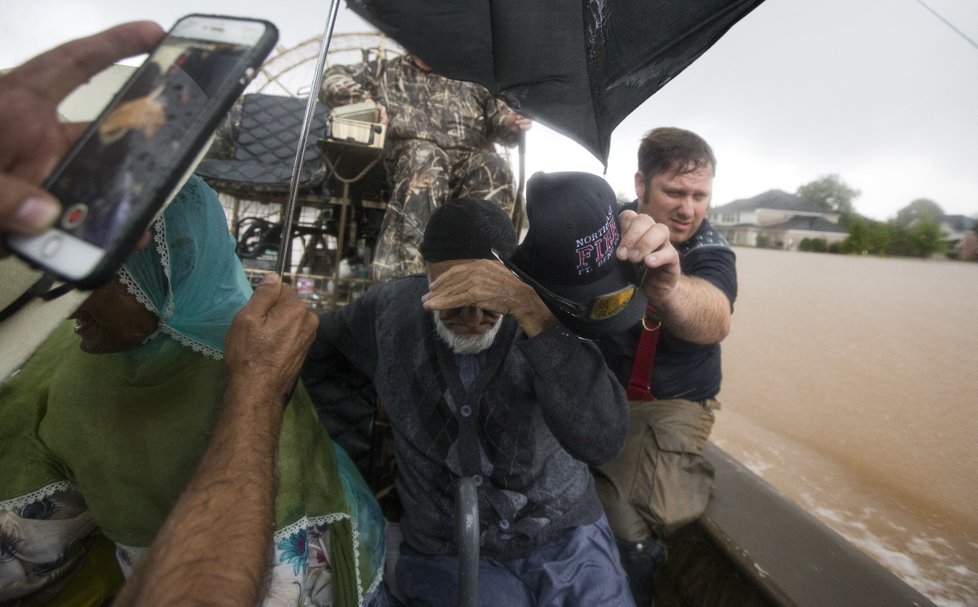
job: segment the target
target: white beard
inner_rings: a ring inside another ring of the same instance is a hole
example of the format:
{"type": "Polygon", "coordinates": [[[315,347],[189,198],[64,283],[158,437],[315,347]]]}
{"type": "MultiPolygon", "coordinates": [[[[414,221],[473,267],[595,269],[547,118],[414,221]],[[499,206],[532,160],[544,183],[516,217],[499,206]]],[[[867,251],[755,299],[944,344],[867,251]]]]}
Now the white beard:
{"type": "Polygon", "coordinates": [[[458,354],[475,354],[487,349],[491,346],[501,326],[504,316],[500,315],[493,327],[482,335],[467,335],[461,336],[454,333],[443,323],[437,311],[432,311],[436,331],[441,339],[449,346],[452,351],[458,354]]]}

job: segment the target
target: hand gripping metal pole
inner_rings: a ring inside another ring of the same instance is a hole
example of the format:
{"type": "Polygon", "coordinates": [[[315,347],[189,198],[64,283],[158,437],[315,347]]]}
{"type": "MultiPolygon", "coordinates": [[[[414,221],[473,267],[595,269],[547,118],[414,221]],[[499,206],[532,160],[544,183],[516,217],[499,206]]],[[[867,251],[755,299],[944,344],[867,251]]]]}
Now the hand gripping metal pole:
{"type": "Polygon", "coordinates": [[[479,552],[480,547],[479,534],[479,510],[477,494],[474,481],[471,477],[461,477],[459,482],[456,494],[457,541],[459,549],[459,568],[458,607],[477,607],[479,603],[478,598],[479,552]]]}
{"type": "Polygon", "coordinates": [[[339,8],[340,0],[332,0],[328,17],[322,39],[320,51],[316,65],[312,84],[302,125],[290,183],[289,195],[286,207],[280,246],[278,251],[277,268],[278,275],[282,276],[286,270],[286,253],[289,249],[291,238],[292,223],[298,192],[298,187],[308,139],[322,81],[327,54],[339,8]]]}

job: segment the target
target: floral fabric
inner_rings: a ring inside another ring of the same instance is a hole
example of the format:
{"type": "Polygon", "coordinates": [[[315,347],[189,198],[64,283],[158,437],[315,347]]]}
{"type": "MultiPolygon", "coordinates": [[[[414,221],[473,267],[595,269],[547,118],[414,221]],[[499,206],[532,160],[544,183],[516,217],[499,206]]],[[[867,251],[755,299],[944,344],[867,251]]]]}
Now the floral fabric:
{"type": "MultiPolygon", "coordinates": [[[[154,227],[156,244],[129,258],[119,278],[139,300],[161,318],[161,330],[143,345],[123,353],[92,355],[81,351],[69,322],[56,331],[18,372],[0,387],[0,600],[29,596],[42,602],[86,557],[87,541],[96,530],[116,544],[120,569],[128,573],[144,554],[188,480],[206,446],[224,384],[223,340],[230,322],[250,294],[214,191],[192,178],[154,227]]],[[[364,604],[381,581],[384,523],[377,504],[354,469],[340,471],[347,459],[329,440],[301,384],[285,411],[277,456],[276,535],[270,554],[273,560],[266,605],[298,604],[351,606],[364,604]]]]}
{"type": "Polygon", "coordinates": [[[96,529],[96,525],[80,494],[70,483],[57,483],[18,499],[0,503],[0,601],[6,601],[35,591],[65,576],[84,554],[96,529]]]}

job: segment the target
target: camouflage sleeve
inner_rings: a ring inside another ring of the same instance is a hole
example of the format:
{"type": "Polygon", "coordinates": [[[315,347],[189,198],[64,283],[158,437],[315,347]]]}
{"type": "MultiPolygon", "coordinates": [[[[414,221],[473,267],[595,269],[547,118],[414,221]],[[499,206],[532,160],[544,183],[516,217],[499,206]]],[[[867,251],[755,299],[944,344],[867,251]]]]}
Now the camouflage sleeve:
{"type": "Polygon", "coordinates": [[[234,159],[242,115],[242,108],[243,98],[239,98],[234,104],[225,118],[220,124],[215,132],[211,145],[205,157],[217,159],[234,159]]]}
{"type": "Polygon", "coordinates": [[[371,75],[373,71],[368,63],[349,65],[333,65],[326,69],[324,73],[320,95],[320,101],[331,108],[361,102],[373,97],[376,85],[371,75]]]}
{"type": "Polygon", "coordinates": [[[490,140],[510,148],[518,143],[519,133],[511,131],[506,125],[506,118],[513,112],[504,102],[488,94],[484,103],[487,120],[490,129],[489,136],[490,140]]]}

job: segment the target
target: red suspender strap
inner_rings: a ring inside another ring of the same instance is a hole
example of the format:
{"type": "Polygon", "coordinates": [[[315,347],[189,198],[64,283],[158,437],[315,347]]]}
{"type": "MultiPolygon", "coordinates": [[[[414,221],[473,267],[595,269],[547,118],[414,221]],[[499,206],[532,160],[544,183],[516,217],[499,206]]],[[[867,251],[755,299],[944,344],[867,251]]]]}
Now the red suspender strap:
{"type": "Polygon", "coordinates": [[[655,396],[651,392],[651,374],[657,345],[661,331],[661,320],[656,320],[652,324],[646,319],[650,316],[655,319],[655,310],[649,305],[642,319],[642,333],[636,349],[631,376],[626,392],[629,401],[644,400],[655,400],[655,396]]]}

